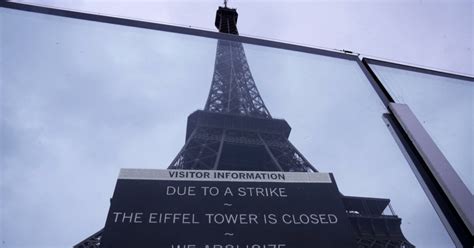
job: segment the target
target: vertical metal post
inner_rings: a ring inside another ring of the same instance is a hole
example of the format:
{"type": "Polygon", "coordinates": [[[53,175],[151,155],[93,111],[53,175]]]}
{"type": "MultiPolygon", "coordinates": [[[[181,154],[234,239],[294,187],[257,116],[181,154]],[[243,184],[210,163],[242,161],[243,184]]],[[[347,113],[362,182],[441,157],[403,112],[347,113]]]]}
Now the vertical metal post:
{"type": "Polygon", "coordinates": [[[358,64],[368,79],[374,89],[384,104],[392,114],[384,114],[384,119],[403,153],[407,159],[414,173],[451,237],[458,247],[473,247],[473,240],[472,242],[474,212],[472,208],[473,197],[468,190],[447,160],[435,144],[429,135],[406,105],[396,103],[368,64],[367,59],[363,58],[359,58],[358,64]],[[446,175],[445,170],[448,171],[446,175]]]}
{"type": "Polygon", "coordinates": [[[422,158],[448,198],[453,205],[467,227],[471,233],[474,233],[474,212],[473,208],[474,198],[467,187],[463,182],[452,166],[435,143],[411,110],[406,104],[390,103],[389,106],[395,117],[399,122],[411,141],[419,152],[422,158]]]}
{"type": "Polygon", "coordinates": [[[470,244],[472,236],[460,217],[432,174],[428,167],[424,162],[420,155],[403,130],[398,122],[392,114],[384,114],[384,120],[408,162],[426,195],[433,206],[441,221],[447,230],[456,247],[470,247],[469,245],[465,246],[462,244],[470,244]]]}

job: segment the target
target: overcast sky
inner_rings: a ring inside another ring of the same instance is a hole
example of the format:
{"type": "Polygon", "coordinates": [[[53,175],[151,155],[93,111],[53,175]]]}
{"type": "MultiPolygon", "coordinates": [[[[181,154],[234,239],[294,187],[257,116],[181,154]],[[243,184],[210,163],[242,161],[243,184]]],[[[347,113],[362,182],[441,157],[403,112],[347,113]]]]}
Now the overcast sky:
{"type": "MultiPolygon", "coordinates": [[[[237,8],[239,13],[239,29],[241,34],[333,49],[343,49],[381,58],[461,73],[473,74],[473,26],[474,6],[472,0],[385,0],[305,1],[229,0],[229,6],[237,8]]],[[[181,25],[214,30],[214,18],[216,6],[224,1],[211,0],[177,1],[151,0],[21,0],[18,2],[28,2],[78,10],[181,25]]]]}
{"type": "MultiPolygon", "coordinates": [[[[68,247],[103,227],[119,168],[166,168],[184,144],[187,116],[197,109],[203,108],[211,82],[217,41],[210,39],[2,9],[2,25],[1,126],[1,231],[2,248],[51,247],[68,247]]],[[[396,212],[403,220],[402,229],[409,240],[419,247],[453,247],[450,239],[382,119],[385,108],[361,71],[352,61],[245,44],[246,53],[255,81],[272,116],[286,119],[293,129],[289,140],[321,171],[333,172],[341,192],[347,195],[389,198],[396,212]]],[[[472,73],[472,23],[471,6],[468,2],[453,4],[423,2],[411,3],[348,2],[321,2],[311,3],[231,2],[239,11],[239,29],[242,33],[336,48],[343,48],[445,69],[472,73]]],[[[217,3],[122,2],[40,1],[59,6],[208,28],[212,29],[217,3]]]]}

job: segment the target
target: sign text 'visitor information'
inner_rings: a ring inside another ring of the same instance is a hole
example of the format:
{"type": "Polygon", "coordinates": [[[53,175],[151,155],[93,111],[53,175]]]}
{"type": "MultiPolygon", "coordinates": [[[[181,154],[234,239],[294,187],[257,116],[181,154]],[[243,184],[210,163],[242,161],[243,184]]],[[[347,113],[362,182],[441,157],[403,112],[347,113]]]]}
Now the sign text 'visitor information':
{"type": "Polygon", "coordinates": [[[321,247],[352,247],[351,228],[338,190],[331,173],[273,172],[237,171],[122,169],[114,192],[100,247],[115,248],[135,247],[142,248],[298,248],[321,247]]]}

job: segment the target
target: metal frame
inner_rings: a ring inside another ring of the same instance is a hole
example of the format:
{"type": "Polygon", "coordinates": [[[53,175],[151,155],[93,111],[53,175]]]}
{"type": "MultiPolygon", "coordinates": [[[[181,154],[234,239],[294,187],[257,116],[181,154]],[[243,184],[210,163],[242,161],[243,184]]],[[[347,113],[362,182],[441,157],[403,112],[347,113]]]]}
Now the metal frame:
{"type": "Polygon", "coordinates": [[[0,7],[2,7],[19,10],[56,16],[92,21],[141,28],[177,33],[203,37],[217,39],[235,41],[244,43],[264,46],[315,54],[351,60],[356,60],[359,58],[350,52],[344,52],[336,50],[327,50],[274,41],[267,40],[256,38],[215,32],[185,27],[182,27],[150,22],[94,14],[60,9],[35,5],[10,2],[4,2],[0,1],[0,7]]]}
{"type": "Polygon", "coordinates": [[[386,61],[370,58],[363,58],[364,63],[367,64],[371,64],[384,66],[389,67],[421,73],[434,75],[439,76],[452,78],[474,82],[474,78],[471,76],[442,71],[419,67],[408,65],[392,62],[386,61]]]}
{"type": "Polygon", "coordinates": [[[390,62],[361,58],[359,64],[382,101],[389,111],[389,113],[384,115],[384,119],[398,144],[405,156],[418,180],[457,247],[473,247],[474,243],[472,239],[473,235],[474,214],[472,210],[474,199],[472,195],[454,170],[452,166],[447,160],[407,105],[396,103],[370,66],[370,64],[374,64],[411,71],[440,76],[453,78],[470,81],[474,82],[474,78],[467,76],[438,71],[390,62]]]}
{"type": "Polygon", "coordinates": [[[245,43],[332,57],[356,61],[366,76],[381,100],[390,112],[384,115],[384,119],[410,164],[413,171],[457,246],[473,247],[472,216],[468,217],[464,205],[469,204],[469,199],[465,199],[465,192],[460,195],[456,192],[459,184],[456,177],[451,174],[447,176],[437,171],[447,169],[452,171],[452,166],[446,163],[435,165],[439,162],[434,158],[443,158],[442,154],[433,142],[424,143],[418,141],[431,137],[425,136],[426,131],[421,126],[412,112],[403,110],[404,106],[397,105],[386,89],[371,68],[369,64],[381,65],[406,70],[470,81],[474,82],[474,77],[446,72],[368,58],[361,58],[350,52],[320,49],[249,37],[232,35],[202,30],[134,20],[72,11],[34,5],[0,1],[0,7],[50,15],[133,27],[149,29],[217,39],[236,41],[245,43]]]}
{"type": "Polygon", "coordinates": [[[403,129],[393,114],[384,114],[383,118],[402,152],[403,153],[424,191],[447,230],[450,236],[457,247],[471,247],[469,243],[472,236],[468,231],[467,227],[463,224],[463,220],[458,214],[456,210],[440,186],[428,167],[403,129]]]}
{"type": "Polygon", "coordinates": [[[472,234],[473,231],[474,213],[471,208],[472,206],[472,195],[466,186],[437,146],[422,125],[417,119],[415,115],[406,104],[392,103],[389,106],[396,119],[400,122],[401,126],[408,136],[408,137],[418,151],[428,167],[428,168],[440,185],[446,195],[464,221],[464,223],[472,234]]]}
{"type": "Polygon", "coordinates": [[[377,77],[375,73],[368,65],[364,58],[361,59],[357,61],[357,62],[361,69],[364,73],[374,89],[383,103],[387,108],[388,109],[389,104],[395,100],[391,97],[391,96],[377,77]]]}

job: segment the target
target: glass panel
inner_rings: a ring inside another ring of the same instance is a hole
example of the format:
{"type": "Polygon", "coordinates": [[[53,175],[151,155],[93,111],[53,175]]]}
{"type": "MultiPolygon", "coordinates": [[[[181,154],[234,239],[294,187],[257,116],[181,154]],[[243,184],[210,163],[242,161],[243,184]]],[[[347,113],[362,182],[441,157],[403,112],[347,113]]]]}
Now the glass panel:
{"type": "Polygon", "coordinates": [[[371,65],[375,72],[396,102],[407,104],[412,110],[461,178],[470,191],[474,193],[474,179],[473,175],[474,157],[474,82],[458,79],[433,75],[377,65],[371,65]]]}
{"type": "Polygon", "coordinates": [[[2,27],[1,42],[2,59],[1,98],[1,192],[2,247],[70,247],[103,227],[116,180],[120,168],[166,168],[182,146],[185,135],[187,115],[204,105],[213,71],[216,44],[216,40],[177,34],[43,15],[0,8],[2,27]]]}
{"type": "Polygon", "coordinates": [[[291,141],[308,160],[321,172],[333,172],[340,190],[344,195],[369,197],[390,198],[392,207],[398,216],[402,218],[402,230],[409,241],[417,247],[454,247],[445,230],[396,144],[382,119],[382,115],[386,110],[370,84],[356,63],[351,61],[250,45],[245,45],[246,52],[252,73],[264,100],[274,118],[285,118],[292,127],[291,141]],[[272,68],[270,74],[267,68],[272,68]],[[425,227],[430,225],[430,231],[425,227]]]}
{"type": "MultiPolygon", "coordinates": [[[[5,9],[0,9],[2,25],[1,97],[1,201],[2,239],[4,247],[60,247],[71,246],[103,227],[119,168],[166,168],[184,143],[187,116],[195,110],[203,108],[211,82],[217,41],[213,39],[64,18],[5,9]]],[[[290,140],[320,172],[333,172],[342,193],[351,196],[389,198],[393,208],[402,221],[402,230],[409,241],[418,247],[455,247],[452,243],[382,119],[382,115],[386,110],[355,61],[346,60],[253,45],[245,45],[248,62],[262,97],[273,116],[286,119],[293,128],[290,140]]],[[[384,214],[392,215],[387,209],[384,214]]]]}

